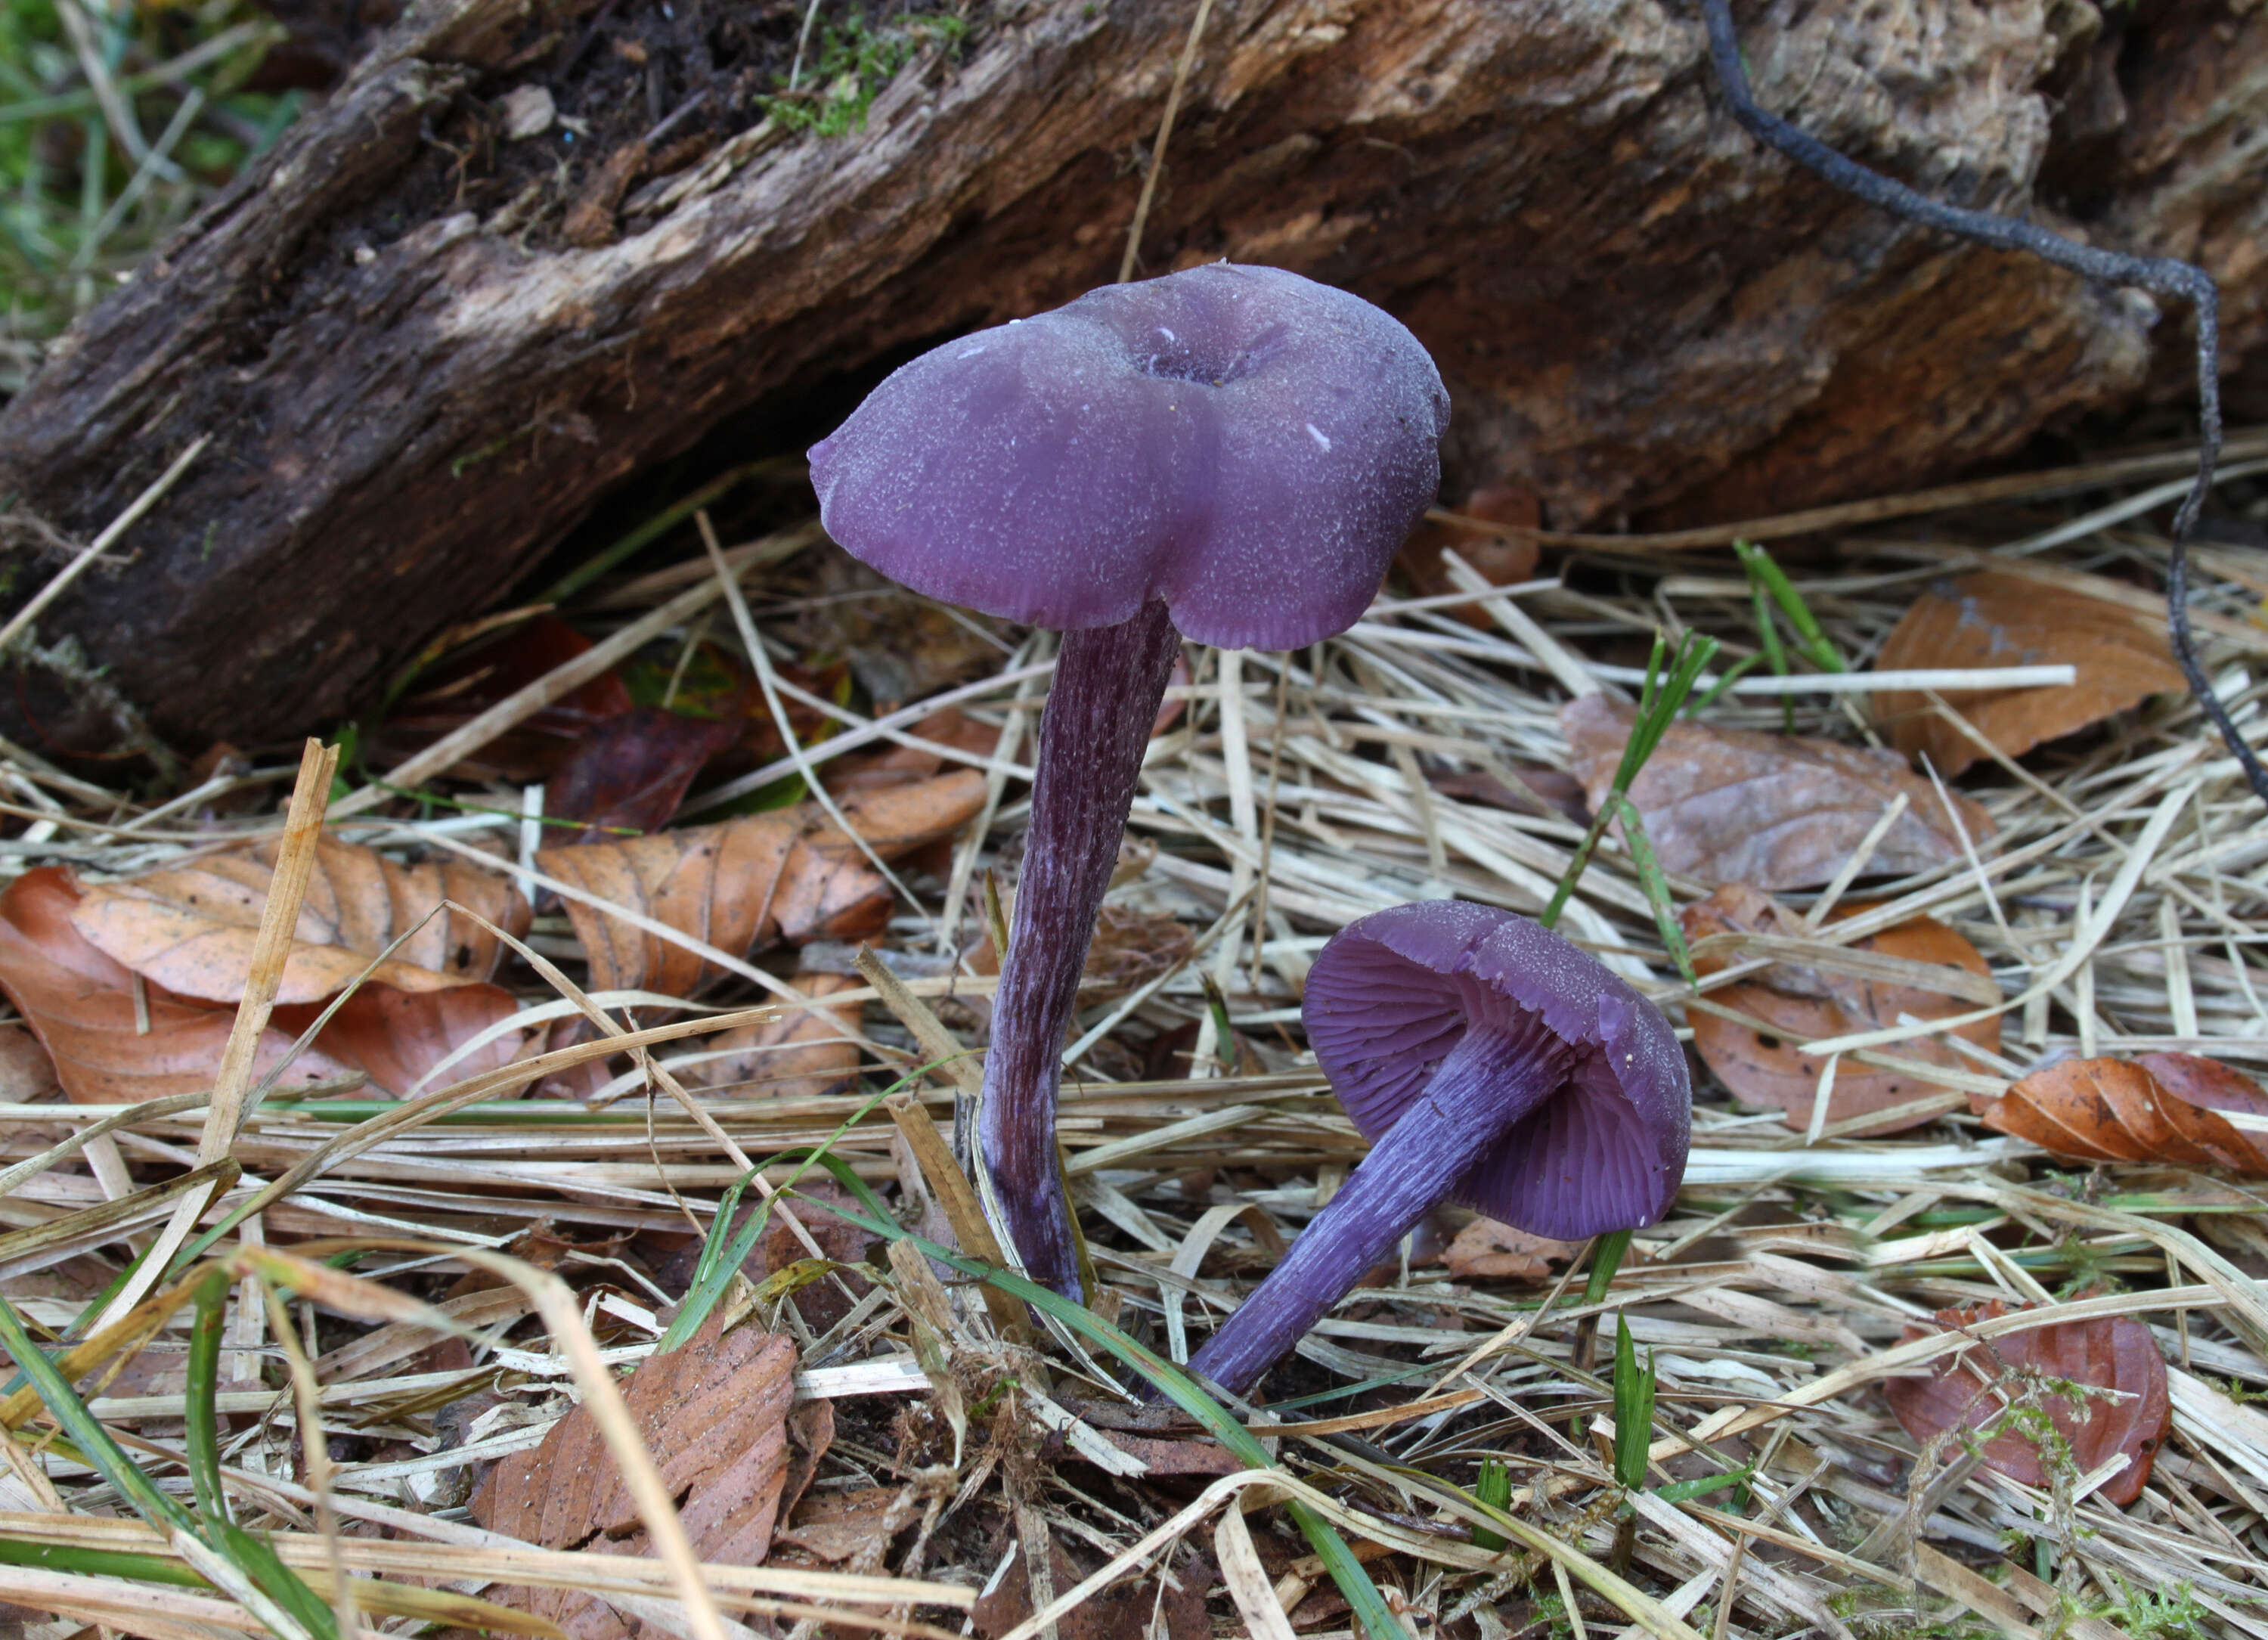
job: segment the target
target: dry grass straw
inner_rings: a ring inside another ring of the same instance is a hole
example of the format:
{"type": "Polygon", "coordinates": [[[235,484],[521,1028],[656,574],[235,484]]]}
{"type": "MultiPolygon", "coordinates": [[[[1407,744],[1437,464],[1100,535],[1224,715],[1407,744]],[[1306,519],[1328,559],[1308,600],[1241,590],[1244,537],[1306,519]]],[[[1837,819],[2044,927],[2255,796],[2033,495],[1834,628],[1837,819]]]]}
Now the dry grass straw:
{"type": "MultiPolygon", "coordinates": [[[[615,1016],[650,1000],[584,995],[567,935],[541,927],[512,971],[532,1021],[578,1011],[603,1035],[388,1105],[301,1098],[248,1110],[235,1072],[213,1096],[132,1107],[1,1104],[0,1268],[33,1317],[58,1327],[76,1311],[23,1285],[175,1210],[162,1190],[98,1223],[87,1139],[191,1193],[182,1225],[213,1219],[188,1169],[219,1145],[241,1171],[221,1205],[261,1214],[270,1250],[226,1237],[214,1248],[386,1329],[314,1358],[296,1394],[232,1388],[221,1403],[264,1414],[225,1472],[241,1509],[298,1566],[336,1554],[348,1575],[574,1585],[688,1633],[727,1633],[736,1613],[852,1612],[887,1633],[955,1631],[992,1564],[969,1561],[976,1520],[1079,1548],[1085,1568],[1019,1634],[1191,1544],[1218,1557],[1239,1621],[1275,1635],[1322,1569],[1259,1570],[1268,1502],[1295,1495],[1381,1555],[1371,1568],[1412,1612],[1498,1634],[1520,1599],[1560,1605],[1571,1632],[1743,1640],[1808,1625],[1840,1638],[1936,1623],[1944,1636],[2268,1635],[2268,1364],[2267,1242],[2253,1185],[2168,1169],[2068,1170],[1978,1127],[1965,1105],[2051,1053],[2180,1048],[2268,1068],[2268,846],[2243,782],[2189,702],[2164,698],[2091,735],[1963,778],[1996,828],[1941,870],[1786,897],[1799,912],[1863,899],[1868,909],[1739,949],[1693,994],[1676,980],[1628,856],[1602,847],[1561,925],[1683,1019],[1776,958],[1874,981],[1917,977],[1854,942],[1924,913],[1964,933],[1993,968],[1962,1001],[2003,1023],[1999,1051],[1917,1071],[1916,1128],[1885,1139],[1742,1111],[1705,1082],[1687,1188],[1668,1221],[1643,1232],[1602,1304],[1574,1287],[1450,1277],[1419,1254],[1388,1285],[1356,1293],[1302,1345],[1303,1387],[1366,1393],[1270,1415],[1283,1466],[1169,1496],[1069,1412],[1082,1367],[1031,1353],[1018,1306],[946,1284],[946,1313],[900,1268],[803,1350],[805,1393],[875,1392],[917,1407],[954,1384],[968,1427],[904,1470],[851,1423],[821,1482],[911,1486],[920,1576],[700,1566],[621,1416],[613,1375],[650,1349],[674,1297],[633,1264],[575,1259],[539,1278],[500,1250],[539,1224],[581,1238],[705,1228],[749,1164],[836,1134],[846,1101],[688,1088],[702,1036],[810,1004],[776,954],[722,952],[613,908],[728,972],[707,1007],[651,1026],[615,1016]],[[1982,1339],[2063,1319],[2113,1315],[2152,1325],[2174,1364],[2175,1429],[2140,1503],[2116,1511],[2076,1475],[2040,1494],[1982,1470],[1925,1474],[1874,1386],[1982,1339]],[[571,1385],[608,1426],[663,1558],[554,1555],[438,1515],[468,1458],[536,1441],[571,1385]],[[1621,1312],[1660,1371],[1653,1483],[1746,1468],[1746,1490],[1638,1497],[1626,1573],[1612,1571],[1617,1494],[1594,1439],[1602,1386],[1573,1361],[1577,1324],[1621,1312]],[[976,1406],[1003,1379],[1096,1462],[1049,1466],[1012,1500],[976,1406]],[[428,1539],[410,1546],[313,1531],[318,1502],[281,1455],[325,1432],[423,1444],[416,1457],[340,1460],[328,1487],[338,1512],[428,1539]],[[657,1096],[584,1109],[519,1097],[551,1071],[627,1052],[657,1096]],[[435,1443],[431,1418],[456,1397],[502,1385],[519,1421],[485,1429],[470,1450],[435,1443]],[[452,1315],[418,1296],[435,1277],[510,1266],[513,1298],[452,1315]],[[1905,1344],[1902,1330],[1940,1307],[2046,1296],[2048,1305],[1905,1344]],[[1483,1457],[1512,1466],[1516,1533],[1470,1501],[1483,1457]],[[466,1336],[475,1371],[410,1372],[416,1348],[466,1336]],[[354,1274],[313,1275],[306,1249],[354,1241],[366,1255],[354,1274]],[[915,1314],[945,1352],[945,1379],[902,1352],[915,1314]]],[[[1384,599],[1341,640],[1200,669],[1145,769],[1122,905],[1189,924],[1196,946],[1122,995],[1095,995],[1073,1035],[1061,1139],[1117,1320],[1178,1351],[1197,1342],[1364,1149],[1300,1048],[1296,985],[1329,932],[1371,909],[1447,892],[1532,913],[1546,900],[1582,830],[1532,789],[1567,765],[1556,707],[1570,691],[1620,689],[1658,624],[1714,634],[1728,667],[1756,646],[1749,602],[1705,530],[1646,539],[1549,536],[1557,579],[1466,594],[1492,625],[1462,624],[1449,599],[1384,599]],[[1187,1027],[1201,1058],[1146,1071],[1152,1041],[1187,1027]],[[1232,1040],[1216,1042],[1206,981],[1224,994],[1232,1040]]],[[[828,700],[835,732],[733,786],[740,791],[887,742],[948,702],[1000,730],[988,768],[998,791],[943,880],[924,877],[850,992],[871,1082],[947,1061],[832,1142],[861,1179],[926,1178],[964,1247],[988,1235],[936,1123],[979,1067],[930,1006],[988,999],[991,983],[936,956],[974,927],[946,883],[974,884],[1024,820],[1012,760],[1041,705],[1049,665],[1004,647],[999,664],[876,718],[828,700]]],[[[1810,538],[1783,563],[1836,643],[1862,667],[1919,586],[1953,567],[2011,565],[2146,598],[2165,552],[2127,493],[2184,469],[2176,450],[1743,525],[1748,539],[1810,538]],[[1936,513],[1932,542],[1847,531],[1936,513]]],[[[733,576],[737,639],[794,642],[807,527],[593,592],[577,618],[616,625],[583,661],[522,691],[387,778],[426,783],[525,715],[654,639],[677,644],[733,576]]],[[[0,779],[34,816],[0,859],[127,871],[275,826],[147,808],[0,748],[0,779]]],[[[188,1634],[250,1621],[210,1594],[11,1569],[0,1595],[137,1632],[188,1634]]],[[[2233,554],[2199,554],[2198,617],[2209,666],[2257,742],[2259,576],[2233,554]]],[[[337,835],[484,861],[534,887],[545,880],[480,845],[518,824],[518,793],[467,794],[497,816],[383,817],[371,787],[330,816],[337,835]]],[[[51,1452],[38,1460],[65,1511],[0,1517],[0,1533],[97,1548],[143,1530],[84,1514],[98,1483],[51,1452]]],[[[161,1291],[113,1315],[61,1364],[73,1374],[171,1341],[177,1324],[161,1291]]],[[[179,1395],[101,1398],[110,1424],[161,1464],[179,1395]]],[[[1793,693],[1798,731],[1858,742],[1870,733],[1860,696],[1793,693]]],[[[1896,1064],[1942,1019],[1811,1044],[1820,1058],[1896,1064]]],[[[1777,728],[1778,697],[1732,691],[1708,721],[1777,728]]],[[[32,1436],[37,1403],[18,1393],[0,1422],[32,1436]]]]}

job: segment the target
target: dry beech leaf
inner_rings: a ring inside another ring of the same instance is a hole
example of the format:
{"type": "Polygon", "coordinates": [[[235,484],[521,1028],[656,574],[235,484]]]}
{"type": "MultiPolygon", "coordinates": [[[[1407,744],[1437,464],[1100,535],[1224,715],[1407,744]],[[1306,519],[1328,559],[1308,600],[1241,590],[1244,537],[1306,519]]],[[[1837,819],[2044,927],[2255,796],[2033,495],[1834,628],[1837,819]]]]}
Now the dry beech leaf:
{"type": "MultiPolygon", "coordinates": [[[[449,1058],[462,1045],[519,1012],[521,1003],[503,987],[483,983],[423,992],[405,992],[366,983],[338,1009],[315,1041],[332,1058],[364,1071],[376,1088],[398,1097],[434,1084],[429,1075],[448,1060],[442,1082],[453,1082],[506,1066],[530,1052],[531,1030],[509,1030],[459,1059],[449,1058]]],[[[272,1016],[277,1025],[296,1034],[315,1020],[323,1004],[308,1003],[277,1008],[272,1016]]]]}
{"type": "MultiPolygon", "coordinates": [[[[1940,1362],[1929,1376],[1891,1379],[1884,1387],[1892,1411],[1911,1438],[1926,1444],[1950,1429],[1976,1429],[2003,1417],[2007,1406],[2029,1393],[2069,1447],[2078,1479],[2122,1452],[2131,1462],[2101,1488],[2103,1498],[2122,1507],[2138,1499],[2150,1476],[2155,1452],[2169,1430],[2171,1412],[2166,1367],[2147,1326],[2127,1318],[2110,1318],[2052,1325],[1982,1341],[1956,1359],[1940,1362]],[[2060,1379],[2109,1393],[2074,1399],[2045,1387],[2043,1379],[2060,1379]]],[[[1986,1466],[2024,1483],[2044,1488],[2050,1480],[2043,1459],[2053,1444],[2022,1429],[2024,1415],[2018,1411],[1983,1448],[1986,1466]]],[[[1952,1331],[2009,1312],[1997,1300],[1976,1311],[1940,1311],[1938,1326],[1952,1331]]],[[[1924,1328],[1909,1326],[1907,1340],[1927,1335],[1924,1328]]]]}
{"type": "Polygon", "coordinates": [[[2260,1135],[2238,1128],[2216,1112],[2223,1111],[2268,1116],[2268,1097],[2253,1080],[2213,1060],[2183,1053],[2154,1053],[2131,1062],[2105,1057],[2064,1060],[2021,1078],[2001,1096],[1971,1095],[1971,1108],[1990,1127],[2031,1141],[2057,1156],[2089,1162],[2121,1161],[2222,1169],[2255,1177],[2268,1176],[2268,1152],[2260,1135]]]}
{"type": "MultiPolygon", "coordinates": [[[[1821,966],[1781,960],[1755,976],[1710,993],[1710,1001],[1762,1022],[1762,1031],[1696,1007],[1690,1010],[1696,1047],[1716,1076],[1743,1102],[1779,1108],[1799,1131],[1809,1128],[1823,1063],[1800,1052],[1800,1043],[1896,1024],[1903,1014],[1926,1021],[1965,1012],[1999,994],[1985,959],[1964,936],[1932,919],[1917,918],[1846,947],[1850,969],[1864,971],[1870,958],[1894,958],[1878,972],[1837,971],[1833,951],[1820,952],[1821,966]],[[1965,996],[1931,986],[1926,970],[1940,971],[1938,984],[1970,993],[1965,996]]],[[[1757,944],[1797,940],[1801,923],[1759,890],[1734,884],[1685,907],[1680,917],[1699,974],[1717,972],[1757,944]]],[[[1942,1089],[1904,1071],[1865,1065],[1846,1058],[1837,1065],[1826,1120],[1838,1122],[1924,1099],[1942,1089]]],[[[1963,1069],[1962,1058],[1936,1038],[1916,1038],[1889,1050],[1900,1058],[1963,1069]]],[[[1991,1053],[1999,1049],[2001,1020],[1996,1016],[1955,1028],[1955,1033],[1991,1053]]],[[[1928,1117],[1853,1130],[1867,1134],[1892,1132],[1928,1117]]],[[[1854,914],[1866,907],[1852,903],[1841,913],[1854,914]]]]}
{"type": "Polygon", "coordinates": [[[53,1058],[32,1031],[21,1027],[0,1028],[0,1100],[18,1104],[36,1102],[61,1086],[53,1058]]]}
{"type": "MultiPolygon", "coordinates": [[[[816,938],[855,938],[875,931],[888,916],[888,889],[850,839],[832,825],[816,802],[642,838],[545,849],[537,856],[539,868],[578,890],[687,933],[735,957],[775,936],[797,944],[816,938]]],[[[879,856],[887,861],[960,827],[980,809],[983,800],[983,776],[968,770],[914,785],[850,795],[841,804],[845,817],[879,856]]],[[[578,900],[568,899],[565,907],[589,959],[591,989],[640,988],[685,996],[719,971],[703,958],[578,900]]]]}
{"type": "MultiPolygon", "coordinates": [[[[769,1023],[745,1026],[701,1039],[701,1051],[724,1054],[686,1067],[681,1077],[686,1085],[742,1097],[808,1097],[842,1092],[855,1076],[861,1052],[850,1036],[858,1028],[861,1004],[854,1002],[830,1008],[792,1011],[769,1023]]],[[[864,985],[859,978],[833,973],[798,973],[792,983],[810,996],[821,998],[864,985]]]]}
{"type": "MultiPolygon", "coordinates": [[[[1822,885],[1833,879],[1899,793],[1911,805],[1883,838],[1867,868],[1870,875],[1903,875],[1962,858],[1962,844],[1932,784],[1889,752],[1822,740],[1722,728],[1681,718],[1668,731],[1630,790],[1662,868],[1709,884],[1747,883],[1769,890],[1822,885]]],[[[1565,703],[1558,715],[1570,745],[1571,766],[1595,810],[1610,787],[1632,723],[1632,708],[1596,693],[1565,703]]],[[[1979,845],[1996,830],[1984,810],[1966,797],[1951,794],[1970,838],[1979,845]]]]}
{"type": "Polygon", "coordinates": [[[1579,1251],[1580,1245],[1534,1235],[1484,1216],[1476,1218],[1457,1233],[1442,1254],[1442,1261],[1454,1279],[1463,1281],[1488,1278],[1536,1282],[1550,1279],[1552,1262],[1565,1263],[1579,1251]]]}
{"type": "MultiPolygon", "coordinates": [[[[83,939],[71,922],[80,894],[63,868],[45,867],[24,874],[0,893],[0,984],[50,1055],[61,1086],[77,1103],[129,1104],[209,1089],[232,1025],[234,1010],[180,998],[159,985],[145,983],[148,1031],[138,1032],[132,972],[83,939]]],[[[317,1050],[301,1055],[286,1071],[280,1085],[291,1087],[344,1074],[351,1068],[317,1050]]],[[[291,1031],[271,1025],[259,1041],[254,1075],[268,1075],[291,1045],[291,1031]]]]}
{"type": "MultiPolygon", "coordinates": [[[[642,1361],[623,1390],[631,1420],[674,1498],[696,1557],[708,1563],[754,1566],[765,1561],[791,1464],[787,1425],[796,1354],[790,1338],[745,1327],[719,1337],[715,1321],[682,1348],[642,1361]]],[[[579,1406],[551,1429],[539,1446],[499,1459],[471,1499],[470,1514],[480,1525],[547,1548],[652,1556],[636,1503],[593,1416],[579,1406]]],[[[574,1590],[503,1586],[489,1597],[556,1622],[574,1640],[659,1640],[662,1631],[626,1619],[604,1602],[574,1590]]]]}
{"type": "MultiPolygon", "coordinates": [[[[2018,574],[1986,572],[1931,583],[1901,618],[1874,662],[1878,670],[2070,663],[2077,679],[2071,687],[1944,692],[1943,698],[2005,756],[2014,757],[2043,742],[2075,732],[2161,692],[2183,690],[2186,683],[2173,661],[2162,620],[2051,582],[2018,574]]],[[[1941,774],[1950,779],[1985,755],[1974,741],[1935,713],[1921,693],[1893,691],[1875,697],[1874,713],[1895,746],[1904,755],[1926,754],[1941,774]]]]}
{"type": "MultiPolygon", "coordinates": [[[[72,922],[86,939],[116,961],[178,994],[225,1003],[241,999],[273,870],[276,843],[254,852],[219,853],[122,881],[85,888],[72,922]]],[[[389,943],[449,898],[517,935],[527,927],[528,909],[502,876],[466,862],[402,866],[368,848],[327,838],[320,841],[276,1001],[284,1005],[320,1001],[345,988],[389,943]]],[[[487,980],[500,964],[505,948],[470,919],[442,911],[371,971],[371,980],[402,991],[424,991],[487,980]]]]}
{"type": "MultiPolygon", "coordinates": [[[[878,751],[844,757],[831,764],[822,778],[827,790],[839,800],[851,794],[930,779],[948,772],[948,759],[923,747],[892,743],[878,751]]],[[[917,721],[907,732],[910,736],[989,759],[997,755],[1001,730],[998,727],[976,720],[955,708],[944,708],[917,721]]],[[[1027,742],[1020,750],[1027,759],[1031,749],[1027,742]]],[[[971,765],[953,764],[951,768],[966,768],[971,765]]]]}

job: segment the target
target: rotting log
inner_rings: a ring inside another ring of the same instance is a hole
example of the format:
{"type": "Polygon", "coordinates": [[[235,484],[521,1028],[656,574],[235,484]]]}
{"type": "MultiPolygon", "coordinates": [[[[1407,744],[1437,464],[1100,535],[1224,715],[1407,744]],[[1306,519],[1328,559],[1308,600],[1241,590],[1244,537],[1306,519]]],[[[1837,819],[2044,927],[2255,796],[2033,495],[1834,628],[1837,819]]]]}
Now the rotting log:
{"type": "MultiPolygon", "coordinates": [[[[572,48],[633,24],[644,0],[445,0],[412,10],[266,160],[71,333],[0,419],[0,495],[53,528],[85,540],[198,435],[212,446],[123,546],[130,563],[86,580],[39,623],[177,744],[269,742],[353,711],[424,638],[494,599],[613,486],[748,406],[776,405],[932,338],[1052,305],[1112,277],[1194,0],[1005,0],[981,9],[956,52],[924,48],[846,137],[789,132],[757,118],[755,80],[700,38],[672,70],[702,103],[652,141],[608,77],[640,53],[572,48]],[[586,129],[508,140],[505,94],[539,84],[586,129]]],[[[1902,486],[1976,463],[2080,413],[2183,391],[2186,314],[1889,221],[1755,146],[1716,100],[1697,17],[1652,0],[1217,0],[1143,242],[1147,272],[1225,256],[1285,265],[1351,288],[1400,314],[1437,354],[1456,401],[1449,493],[1484,482],[1531,487],[1554,525],[1737,516],[1902,486]]],[[[2225,361],[2236,373],[2267,344],[2268,14],[2186,0],[2097,11],[2088,1],[1780,0],[1741,16],[1759,100],[1867,163],[1959,203],[2028,211],[2110,246],[2200,260],[2224,282],[2225,361]]],[[[46,743],[106,743],[107,720],[41,722],[46,743]]],[[[18,601],[48,573],[36,558],[14,577],[18,601]]]]}

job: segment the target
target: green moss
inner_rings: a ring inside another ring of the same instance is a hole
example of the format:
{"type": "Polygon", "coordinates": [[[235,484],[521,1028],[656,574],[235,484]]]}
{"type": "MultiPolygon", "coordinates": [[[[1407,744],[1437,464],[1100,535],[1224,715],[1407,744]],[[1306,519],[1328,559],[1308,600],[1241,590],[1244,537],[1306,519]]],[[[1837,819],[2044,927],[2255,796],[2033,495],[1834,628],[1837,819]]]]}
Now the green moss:
{"type": "Polygon", "coordinates": [[[822,137],[840,137],[863,129],[873,100],[924,46],[935,45],[948,55],[956,53],[969,27],[964,18],[946,15],[913,17],[877,27],[855,13],[841,26],[827,25],[802,78],[806,88],[786,89],[762,100],[766,114],[790,129],[814,131],[822,137]]]}

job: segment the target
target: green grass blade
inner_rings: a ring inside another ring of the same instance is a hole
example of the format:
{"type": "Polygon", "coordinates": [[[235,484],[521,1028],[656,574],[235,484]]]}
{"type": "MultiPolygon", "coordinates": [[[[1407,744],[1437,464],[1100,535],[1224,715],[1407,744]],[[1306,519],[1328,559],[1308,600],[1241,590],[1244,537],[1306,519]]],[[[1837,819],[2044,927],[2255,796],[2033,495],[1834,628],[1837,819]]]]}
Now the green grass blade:
{"type": "MultiPolygon", "coordinates": [[[[1511,1471],[1508,1466],[1493,1458],[1483,1459],[1473,1495],[1480,1504],[1500,1512],[1508,1511],[1513,1489],[1511,1471]]],[[[1509,1540],[1493,1530],[1476,1525],[1471,1529],[1476,1548],[1500,1552],[1509,1546],[1509,1540]]]]}
{"type": "Polygon", "coordinates": [[[1822,670],[1839,673],[1849,670],[1845,661],[1809,609],[1799,590],[1763,547],[1738,541],[1734,548],[1754,586],[1766,592],[1788,620],[1801,652],[1822,670]]]}
{"type": "Polygon", "coordinates": [[[1666,876],[1653,849],[1639,811],[1626,795],[1614,800],[1624,825],[1625,846],[1658,927],[1666,950],[1688,986],[1697,985],[1697,978],[1666,876]]]}
{"type": "Polygon", "coordinates": [[[1651,1438],[1656,1384],[1651,1356],[1641,1368],[1626,1317],[1618,1316],[1612,1390],[1616,1424],[1614,1466],[1616,1479],[1624,1488],[1635,1489],[1644,1484],[1651,1438]]]}
{"type": "Polygon", "coordinates": [[[185,1459],[199,1511],[208,1521],[220,1527],[232,1523],[222,1481],[217,1400],[220,1349],[225,1328],[229,1284],[224,1273],[215,1270],[203,1276],[198,1286],[186,1364],[185,1459]]]}
{"type": "MultiPolygon", "coordinates": [[[[1677,717],[1695,683],[1721,646],[1715,638],[1688,632],[1664,673],[1665,639],[1657,632],[1640,703],[1612,784],[1538,920],[1547,928],[1554,927],[1587,868],[1609,821],[1617,814],[1617,805],[1626,803],[1628,790],[1677,717]]],[[[1667,905],[1666,882],[1661,890],[1667,905]]]]}
{"type": "Polygon", "coordinates": [[[1628,1249],[1632,1233],[1626,1229],[1601,1235],[1596,1240],[1591,1265],[1587,1274],[1584,1302],[1587,1305],[1595,1305],[1604,1301],[1628,1249]]]}
{"type": "Polygon", "coordinates": [[[1714,705],[1734,684],[1764,661],[1764,654],[1760,651],[1742,659],[1721,674],[1705,694],[1689,705],[1685,712],[1688,716],[1698,716],[1714,705]]]}
{"type": "Polygon", "coordinates": [[[85,1460],[157,1531],[194,1532],[194,1524],[186,1509],[165,1493],[122,1451],[53,1362],[29,1336],[16,1311],[4,1297],[0,1297],[0,1341],[85,1460]]]}
{"type": "Polygon", "coordinates": [[[204,1578],[180,1563],[158,1555],[30,1542],[0,1536],[0,1564],[32,1567],[83,1576],[112,1577],[138,1581],[160,1583],[203,1590],[211,1587],[204,1578]]]}

